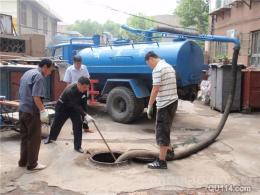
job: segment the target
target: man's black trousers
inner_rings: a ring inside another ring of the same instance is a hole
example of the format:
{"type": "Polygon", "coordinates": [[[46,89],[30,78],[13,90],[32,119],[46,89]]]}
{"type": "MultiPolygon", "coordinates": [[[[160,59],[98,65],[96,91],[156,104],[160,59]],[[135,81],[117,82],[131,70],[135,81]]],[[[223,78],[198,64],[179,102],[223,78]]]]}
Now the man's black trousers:
{"type": "Polygon", "coordinates": [[[83,121],[82,117],[79,112],[77,112],[73,109],[66,106],[66,104],[62,103],[59,100],[56,105],[55,111],[55,115],[53,123],[51,127],[49,138],[51,140],[56,140],[64,124],[68,118],[70,118],[72,122],[73,131],[74,137],[74,149],[78,149],[81,148],[82,136],[82,127],[83,121]]]}

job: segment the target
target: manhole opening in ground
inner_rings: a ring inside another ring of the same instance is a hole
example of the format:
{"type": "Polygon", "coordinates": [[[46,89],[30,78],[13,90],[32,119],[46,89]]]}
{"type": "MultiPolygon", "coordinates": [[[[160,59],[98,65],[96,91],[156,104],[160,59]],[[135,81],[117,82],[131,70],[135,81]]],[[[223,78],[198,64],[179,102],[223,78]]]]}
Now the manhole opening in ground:
{"type": "MultiPolygon", "coordinates": [[[[127,160],[125,161],[119,162],[117,163],[116,164],[114,159],[110,152],[102,152],[100,153],[96,153],[91,156],[90,159],[91,162],[99,165],[109,166],[120,165],[125,165],[129,162],[127,160]]],[[[114,155],[116,159],[123,153],[117,152],[113,152],[114,155]]]]}

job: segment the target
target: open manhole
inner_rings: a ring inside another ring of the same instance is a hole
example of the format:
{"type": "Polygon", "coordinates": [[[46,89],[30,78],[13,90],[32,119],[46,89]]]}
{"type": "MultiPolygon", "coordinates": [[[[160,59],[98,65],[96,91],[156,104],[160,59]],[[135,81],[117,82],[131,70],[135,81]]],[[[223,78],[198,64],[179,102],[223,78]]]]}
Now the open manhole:
{"type": "MultiPolygon", "coordinates": [[[[126,161],[118,162],[120,163],[115,163],[114,159],[111,154],[110,152],[103,152],[99,153],[96,153],[91,156],[90,159],[91,162],[96,164],[98,165],[111,166],[126,165],[128,163],[127,159],[126,161]]],[[[116,159],[123,153],[117,152],[113,152],[114,155],[116,159]]]]}

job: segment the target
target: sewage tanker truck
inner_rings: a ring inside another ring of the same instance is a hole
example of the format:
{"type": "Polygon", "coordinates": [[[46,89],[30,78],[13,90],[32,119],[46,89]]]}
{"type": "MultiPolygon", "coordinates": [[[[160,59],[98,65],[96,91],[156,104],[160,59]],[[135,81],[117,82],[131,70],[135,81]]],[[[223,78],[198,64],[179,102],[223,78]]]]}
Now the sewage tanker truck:
{"type": "MultiPolygon", "coordinates": [[[[52,47],[52,55],[55,56],[55,52],[58,48],[63,50],[62,59],[71,63],[71,60],[76,53],[82,57],[84,63],[88,68],[91,78],[99,81],[95,86],[95,90],[100,92],[96,97],[98,101],[106,103],[108,112],[114,121],[124,123],[128,123],[139,117],[142,113],[148,102],[152,86],[152,71],[145,62],[144,57],[148,51],[153,51],[168,63],[172,65],[176,72],[178,93],[179,99],[192,101],[196,98],[199,87],[203,66],[204,68],[203,59],[204,59],[202,50],[196,42],[188,39],[179,39],[174,41],[162,42],[156,42],[152,37],[144,38],[143,42],[132,43],[125,41],[115,42],[111,45],[103,46],[99,42],[95,44],[97,34],[94,38],[83,38],[93,41],[93,44],[86,44],[84,45],[72,42],[65,44],[52,47]]],[[[125,26],[124,28],[134,33],[147,32],[143,30],[138,30],[125,26]]],[[[153,35],[149,30],[148,36],[153,35]]],[[[78,41],[82,38],[77,38],[78,41]]]]}
{"type": "Polygon", "coordinates": [[[144,57],[147,52],[152,50],[168,63],[172,65],[176,72],[178,93],[180,99],[193,101],[196,97],[200,82],[203,65],[203,53],[199,45],[194,42],[189,40],[183,41],[161,43],[153,42],[140,43],[124,45],[85,48],[78,53],[83,58],[83,64],[86,64],[92,79],[96,79],[100,82],[96,85],[96,89],[100,91],[100,95],[99,99],[105,101],[107,106],[107,110],[114,121],[128,123],[139,117],[143,112],[148,100],[152,86],[152,71],[145,62],[144,57]]]}

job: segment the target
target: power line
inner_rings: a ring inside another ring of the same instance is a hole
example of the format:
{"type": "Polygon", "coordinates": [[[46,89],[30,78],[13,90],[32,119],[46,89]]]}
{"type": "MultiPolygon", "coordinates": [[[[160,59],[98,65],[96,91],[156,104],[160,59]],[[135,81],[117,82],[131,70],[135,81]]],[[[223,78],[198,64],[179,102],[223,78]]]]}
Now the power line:
{"type": "Polygon", "coordinates": [[[168,23],[161,22],[153,19],[138,15],[130,13],[116,9],[109,6],[104,6],[108,9],[118,12],[128,15],[139,18],[145,20],[150,21],[155,23],[164,25],[175,28],[182,29],[195,30],[197,29],[191,28],[181,27],[168,24],[168,23]]]}
{"type": "MultiPolygon", "coordinates": [[[[117,9],[107,5],[101,4],[99,4],[93,1],[90,3],[98,6],[103,7],[106,9],[111,10],[115,12],[117,12],[130,16],[142,19],[142,20],[146,20],[151,22],[163,25],[174,28],[179,29],[183,29],[190,30],[194,32],[194,31],[198,32],[197,31],[195,28],[183,27],[173,25],[163,22],[149,18],[148,18],[144,16],[134,14],[127,12],[126,11],[117,9]]],[[[46,34],[46,32],[50,32],[52,33],[54,31],[50,30],[41,28],[37,28],[24,25],[20,24],[17,24],[24,28],[26,28],[43,31],[43,34],[46,34]]],[[[54,33],[67,34],[69,33],[66,33],[57,31],[54,33]]]]}
{"type": "Polygon", "coordinates": [[[92,2],[92,4],[103,7],[110,10],[121,13],[127,15],[138,18],[149,21],[155,23],[164,25],[170,27],[178,29],[183,29],[195,31],[197,32],[197,30],[195,28],[183,27],[173,25],[163,22],[149,18],[142,16],[134,14],[121,10],[117,9],[107,5],[95,3],[96,2],[92,2]]]}

